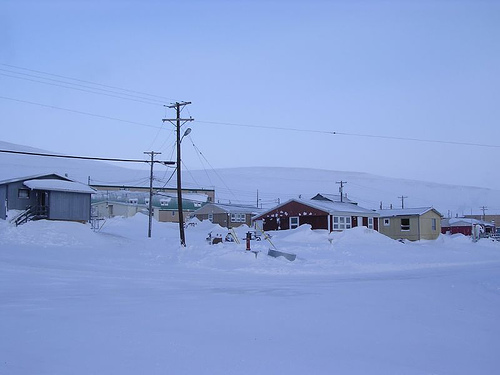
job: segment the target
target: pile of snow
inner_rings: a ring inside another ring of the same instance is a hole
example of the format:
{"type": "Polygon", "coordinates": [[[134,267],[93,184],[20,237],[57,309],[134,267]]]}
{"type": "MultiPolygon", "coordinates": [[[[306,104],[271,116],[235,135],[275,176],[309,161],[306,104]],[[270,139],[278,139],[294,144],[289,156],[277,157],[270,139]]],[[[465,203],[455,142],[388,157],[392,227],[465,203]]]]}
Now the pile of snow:
{"type": "Polygon", "coordinates": [[[233,272],[311,274],[336,274],[395,271],[496,261],[500,259],[500,243],[484,240],[474,243],[464,235],[440,236],[437,241],[399,242],[365,227],[357,227],[338,233],[312,229],[308,224],[293,230],[270,232],[271,240],[251,241],[251,249],[258,254],[246,252],[245,235],[251,229],[244,225],[234,229],[240,243],[224,242],[213,245],[207,241],[207,236],[225,238],[229,230],[208,221],[193,220],[185,229],[187,248],[179,246],[179,229],[177,223],[161,223],[153,221],[152,238],[147,238],[148,217],[142,213],[130,218],[117,217],[106,221],[99,232],[92,231],[89,225],[68,222],[36,221],[17,227],[4,221],[0,223],[0,246],[7,248],[27,249],[31,251],[42,251],[46,249],[79,252],[79,258],[87,252],[90,259],[97,251],[115,258],[117,264],[124,258],[138,257],[148,264],[175,264],[181,266],[233,272]],[[294,263],[281,258],[267,257],[269,248],[298,255],[294,263]]]}
{"type": "Polygon", "coordinates": [[[496,373],[500,365],[497,349],[500,344],[500,331],[497,322],[500,311],[500,242],[481,240],[475,244],[462,235],[442,236],[436,241],[400,243],[366,228],[355,228],[339,233],[312,231],[309,226],[271,233],[271,242],[251,240],[251,248],[258,254],[246,251],[244,237],[249,228],[244,226],[235,230],[241,241],[211,245],[205,240],[209,232],[225,234],[228,230],[209,222],[193,220],[186,228],[187,248],[179,246],[178,224],[153,222],[153,237],[147,238],[148,216],[138,214],[133,217],[108,219],[97,233],[86,224],[46,221],[30,222],[18,227],[0,219],[0,354],[0,374],[164,374],[249,374],[360,373],[445,374],[496,373]],[[281,251],[297,254],[295,261],[267,256],[267,251],[274,246],[281,251]]]}

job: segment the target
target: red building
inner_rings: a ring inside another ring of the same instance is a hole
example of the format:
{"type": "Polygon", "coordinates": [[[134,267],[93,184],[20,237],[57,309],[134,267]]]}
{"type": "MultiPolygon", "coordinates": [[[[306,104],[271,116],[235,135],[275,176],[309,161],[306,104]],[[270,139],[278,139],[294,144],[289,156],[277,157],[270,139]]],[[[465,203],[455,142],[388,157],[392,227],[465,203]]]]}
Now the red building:
{"type": "Polygon", "coordinates": [[[269,210],[253,218],[254,222],[262,221],[262,227],[266,231],[293,229],[304,224],[310,224],[313,229],[323,229],[331,231],[339,231],[358,226],[365,226],[371,229],[378,230],[378,213],[374,211],[359,206],[355,203],[351,202],[337,202],[319,195],[310,200],[292,199],[269,210]]]}

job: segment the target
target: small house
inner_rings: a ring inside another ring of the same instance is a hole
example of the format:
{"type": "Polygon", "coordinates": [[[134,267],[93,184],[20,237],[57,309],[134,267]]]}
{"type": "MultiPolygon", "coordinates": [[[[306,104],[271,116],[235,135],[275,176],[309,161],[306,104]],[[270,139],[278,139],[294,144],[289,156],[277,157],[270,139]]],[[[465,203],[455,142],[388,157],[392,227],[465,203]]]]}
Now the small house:
{"type": "Polygon", "coordinates": [[[245,224],[251,227],[252,223],[252,217],[261,211],[261,210],[254,207],[240,205],[213,203],[209,203],[194,212],[193,216],[202,221],[205,220],[209,220],[213,223],[228,228],[237,227],[245,224]]]}
{"type": "Polygon", "coordinates": [[[16,221],[16,224],[30,220],[37,219],[62,220],[85,222],[90,221],[91,203],[91,195],[95,190],[86,185],[56,174],[48,174],[46,175],[39,175],[0,181],[0,201],[4,203],[0,205],[0,219],[6,219],[7,215],[7,211],[12,210],[22,211],[16,221]]]}
{"type": "Polygon", "coordinates": [[[265,231],[294,229],[304,224],[309,224],[314,229],[324,229],[330,231],[340,231],[359,226],[365,226],[371,229],[378,230],[378,213],[372,210],[361,207],[355,203],[350,202],[342,202],[323,196],[323,198],[316,196],[312,199],[307,200],[299,199],[292,199],[269,210],[264,212],[253,218],[253,221],[260,224],[265,231]]]}
{"type": "Polygon", "coordinates": [[[423,208],[393,209],[384,209],[376,211],[380,214],[379,232],[386,235],[391,238],[396,239],[405,239],[413,241],[422,240],[434,240],[441,234],[441,214],[435,209],[431,207],[425,207],[423,208]]]}
{"type": "Polygon", "coordinates": [[[454,218],[442,219],[441,224],[441,234],[455,234],[459,233],[468,236],[472,236],[472,229],[474,225],[480,225],[483,229],[485,233],[495,233],[495,227],[493,223],[471,218],[460,217],[462,218],[454,218]]]}

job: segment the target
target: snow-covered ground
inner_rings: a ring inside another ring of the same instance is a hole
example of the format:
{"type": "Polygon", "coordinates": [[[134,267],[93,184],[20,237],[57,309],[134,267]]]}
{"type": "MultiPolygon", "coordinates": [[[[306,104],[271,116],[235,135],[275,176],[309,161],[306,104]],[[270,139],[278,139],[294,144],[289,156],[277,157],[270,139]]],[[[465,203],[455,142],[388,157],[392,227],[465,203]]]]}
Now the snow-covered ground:
{"type": "MultiPolygon", "coordinates": [[[[205,239],[208,232],[224,234],[223,230],[207,222],[186,229],[187,248],[180,248],[176,224],[154,222],[152,239],[147,238],[147,218],[139,214],[130,219],[115,218],[106,222],[100,232],[94,233],[86,224],[47,221],[31,222],[17,228],[0,220],[0,374],[498,374],[500,370],[500,243],[484,240],[474,243],[462,235],[440,237],[437,241],[401,243],[364,228],[356,228],[340,233],[311,231],[306,225],[295,230],[272,233],[272,242],[280,250],[298,254],[294,262],[265,255],[271,245],[266,241],[251,241],[252,250],[261,250],[257,257],[245,250],[245,242],[208,245],[205,239]]],[[[244,227],[238,234],[244,236],[244,227]]]]}

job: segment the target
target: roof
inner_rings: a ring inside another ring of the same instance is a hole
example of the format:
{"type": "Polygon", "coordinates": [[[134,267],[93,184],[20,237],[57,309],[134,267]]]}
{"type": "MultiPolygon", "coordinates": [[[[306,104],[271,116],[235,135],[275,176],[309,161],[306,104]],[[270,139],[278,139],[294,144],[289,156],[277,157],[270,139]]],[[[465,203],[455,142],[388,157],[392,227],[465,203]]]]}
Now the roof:
{"type": "Polygon", "coordinates": [[[474,224],[478,224],[489,227],[494,227],[494,224],[480,220],[469,218],[451,218],[447,219],[443,219],[441,227],[469,227],[474,224]]]}
{"type": "MultiPolygon", "coordinates": [[[[195,202],[199,202],[203,203],[208,201],[208,195],[204,194],[186,193],[182,193],[182,199],[185,200],[189,200],[195,202]]],[[[163,197],[177,199],[177,194],[171,193],[158,192],[157,195],[161,197],[163,197]]]]}
{"type": "Polygon", "coordinates": [[[260,213],[262,210],[255,207],[250,206],[236,205],[230,204],[212,203],[208,203],[194,213],[199,213],[201,214],[208,213],[214,208],[229,214],[236,213],[252,214],[252,215],[260,213]]]}
{"type": "Polygon", "coordinates": [[[349,215],[353,216],[362,215],[373,217],[377,217],[378,215],[376,211],[368,209],[361,207],[356,204],[352,203],[338,202],[334,202],[329,200],[313,199],[308,200],[298,199],[291,199],[262,213],[258,217],[266,216],[265,215],[283,207],[291,202],[296,202],[325,212],[330,215],[349,215]]]}
{"type": "Polygon", "coordinates": [[[76,182],[64,180],[50,179],[34,179],[23,182],[25,183],[23,184],[33,190],[38,190],[57,191],[79,193],[85,193],[90,194],[95,193],[95,190],[84,184],[76,182]]]}
{"type": "Polygon", "coordinates": [[[342,197],[340,196],[342,195],[338,194],[319,193],[310,199],[315,200],[319,200],[337,202],[342,202],[356,204],[358,203],[351,200],[346,196],[342,197]]]}
{"type": "Polygon", "coordinates": [[[56,176],[63,180],[67,181],[71,181],[70,179],[66,177],[56,173],[47,173],[45,174],[40,174],[22,177],[8,179],[0,181],[0,185],[12,183],[21,181],[37,179],[48,176],[56,176]]]}
{"type": "Polygon", "coordinates": [[[395,209],[387,209],[377,210],[377,211],[380,215],[380,217],[386,217],[407,216],[420,216],[430,211],[435,211],[438,215],[442,216],[437,210],[432,207],[422,207],[421,208],[417,208],[395,209]]]}

